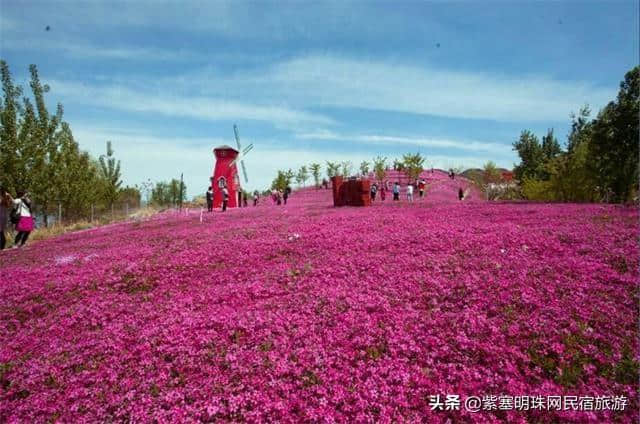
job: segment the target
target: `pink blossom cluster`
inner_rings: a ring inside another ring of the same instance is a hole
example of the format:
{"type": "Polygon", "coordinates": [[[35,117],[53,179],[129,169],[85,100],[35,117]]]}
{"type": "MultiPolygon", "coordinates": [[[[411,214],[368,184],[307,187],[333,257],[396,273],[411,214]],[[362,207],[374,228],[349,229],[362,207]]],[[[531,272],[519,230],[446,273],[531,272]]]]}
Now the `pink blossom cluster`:
{"type": "Polygon", "coordinates": [[[26,249],[0,253],[0,422],[211,422],[215,421],[348,422],[635,422],[638,415],[638,235],[638,209],[605,205],[484,203],[477,192],[468,202],[456,200],[457,181],[435,175],[425,200],[376,202],[369,208],[332,208],[330,190],[307,189],[294,192],[287,206],[263,205],[207,214],[167,214],[148,221],[121,224],[34,243],[26,249]],[[624,411],[431,411],[429,397],[449,394],[465,396],[501,395],[626,396],[630,402],[624,411]]]}

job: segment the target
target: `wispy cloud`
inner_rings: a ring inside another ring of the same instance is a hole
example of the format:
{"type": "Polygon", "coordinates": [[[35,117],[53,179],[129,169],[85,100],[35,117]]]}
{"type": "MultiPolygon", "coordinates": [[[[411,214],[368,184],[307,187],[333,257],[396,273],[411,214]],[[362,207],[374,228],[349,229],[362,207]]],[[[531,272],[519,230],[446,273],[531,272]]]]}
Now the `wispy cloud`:
{"type": "Polygon", "coordinates": [[[76,40],[59,40],[47,38],[30,39],[21,37],[5,37],[2,48],[8,51],[36,51],[62,55],[68,57],[84,59],[100,59],[136,62],[147,61],[165,61],[176,62],[188,60],[199,60],[203,58],[202,54],[186,49],[165,49],[149,46],[113,45],[90,44],[76,40]]]}
{"type": "Polygon", "coordinates": [[[80,104],[86,104],[133,112],[157,113],[166,116],[178,116],[211,121],[220,120],[232,120],[243,119],[269,122],[283,125],[287,124],[296,125],[300,123],[333,124],[333,120],[325,116],[287,107],[267,104],[255,104],[210,97],[191,96],[185,94],[161,95],[146,91],[138,91],[121,86],[81,84],[63,81],[52,81],[50,85],[56,94],[80,104]]]}
{"type": "Polygon", "coordinates": [[[295,134],[297,138],[308,140],[323,140],[353,142],[362,144],[395,146],[399,145],[424,147],[431,148],[450,148],[461,150],[485,152],[503,155],[511,150],[510,146],[504,144],[478,141],[466,140],[443,139],[423,137],[414,137],[367,134],[355,134],[353,135],[337,133],[329,130],[321,130],[319,131],[295,134]]]}
{"type": "Polygon", "coordinates": [[[252,69],[225,74],[214,68],[202,68],[178,77],[167,77],[157,84],[175,84],[186,90],[200,89],[212,94],[227,93],[263,101],[275,98],[284,98],[290,104],[302,108],[352,108],[466,119],[481,119],[505,122],[517,122],[566,121],[571,113],[586,103],[599,108],[615,95],[615,87],[600,87],[585,81],[564,81],[541,75],[515,75],[462,71],[431,66],[419,66],[387,60],[370,60],[353,57],[341,57],[330,55],[308,55],[273,63],[256,71],[252,69]]]}

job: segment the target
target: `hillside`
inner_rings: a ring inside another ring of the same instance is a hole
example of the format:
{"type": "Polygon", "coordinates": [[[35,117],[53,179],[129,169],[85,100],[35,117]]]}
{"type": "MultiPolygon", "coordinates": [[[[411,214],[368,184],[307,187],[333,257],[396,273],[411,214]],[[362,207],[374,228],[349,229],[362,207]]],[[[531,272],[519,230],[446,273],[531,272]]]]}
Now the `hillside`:
{"type": "Polygon", "coordinates": [[[457,188],[466,181],[435,174],[424,201],[376,202],[369,208],[332,208],[330,190],[305,189],[294,192],[287,206],[277,207],[264,198],[259,206],[206,214],[201,224],[198,212],[187,215],[164,214],[146,221],[114,225],[41,241],[23,250],[0,251],[0,422],[209,421],[414,421],[445,422],[449,419],[469,421],[550,422],[554,421],[635,422],[638,413],[636,324],[638,320],[638,210],[607,205],[491,204],[475,191],[463,203],[456,199],[457,188]],[[630,400],[624,411],[487,410],[483,412],[431,410],[430,395],[474,396],[532,395],[623,396],[630,400]]]}

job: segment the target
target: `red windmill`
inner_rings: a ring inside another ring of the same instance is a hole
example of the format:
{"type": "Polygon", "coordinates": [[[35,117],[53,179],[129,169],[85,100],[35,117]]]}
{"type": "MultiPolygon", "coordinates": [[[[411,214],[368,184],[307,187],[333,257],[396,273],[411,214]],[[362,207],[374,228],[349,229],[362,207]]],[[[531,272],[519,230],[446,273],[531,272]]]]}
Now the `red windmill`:
{"type": "Polygon", "coordinates": [[[211,185],[214,192],[213,205],[215,208],[222,207],[223,196],[222,189],[226,186],[229,193],[229,198],[227,207],[238,207],[238,190],[241,186],[236,165],[237,161],[240,160],[245,182],[248,182],[246,170],[244,163],[242,159],[252,148],[254,144],[251,144],[242,150],[240,145],[240,141],[236,125],[234,125],[234,130],[236,141],[238,148],[237,150],[227,145],[219,146],[213,149],[216,160],[213,177],[211,177],[211,185]]]}

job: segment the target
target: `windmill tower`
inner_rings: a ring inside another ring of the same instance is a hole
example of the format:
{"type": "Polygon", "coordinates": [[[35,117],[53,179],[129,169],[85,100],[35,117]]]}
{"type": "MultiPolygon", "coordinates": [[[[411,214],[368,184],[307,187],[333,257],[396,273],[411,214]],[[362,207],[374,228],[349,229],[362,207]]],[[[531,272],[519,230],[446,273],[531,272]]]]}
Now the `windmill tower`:
{"type": "Polygon", "coordinates": [[[217,208],[222,206],[223,196],[222,189],[226,186],[229,193],[229,198],[227,206],[231,208],[239,206],[238,201],[238,192],[241,186],[236,165],[239,159],[241,166],[245,182],[248,182],[248,179],[243,159],[246,154],[254,147],[252,143],[243,150],[240,144],[240,140],[236,124],[234,127],[234,132],[237,146],[237,150],[227,145],[222,145],[212,149],[216,159],[213,176],[210,178],[214,194],[213,202],[213,206],[217,208]]]}

